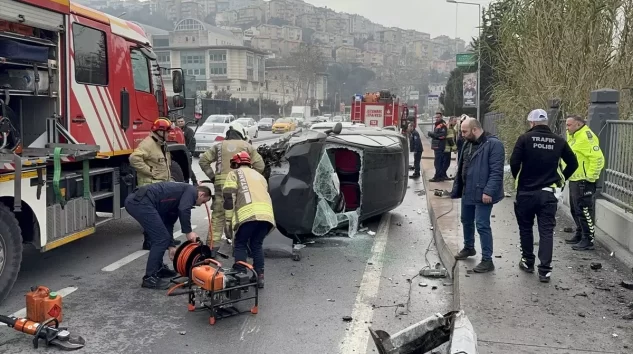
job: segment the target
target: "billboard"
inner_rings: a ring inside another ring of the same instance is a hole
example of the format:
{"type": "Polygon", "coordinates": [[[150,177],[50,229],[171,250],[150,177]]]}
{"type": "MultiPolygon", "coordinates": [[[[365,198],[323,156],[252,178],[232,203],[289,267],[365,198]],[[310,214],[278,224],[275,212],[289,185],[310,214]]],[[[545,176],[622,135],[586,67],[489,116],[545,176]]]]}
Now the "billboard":
{"type": "Polygon", "coordinates": [[[367,104],[363,107],[365,107],[365,124],[369,126],[378,127],[384,127],[384,109],[385,109],[384,105],[373,105],[367,104]]]}
{"type": "Polygon", "coordinates": [[[419,99],[419,91],[411,91],[409,95],[410,96],[409,99],[413,101],[418,101],[419,99]]]}
{"type": "Polygon", "coordinates": [[[477,106],[478,95],[477,88],[477,73],[463,73],[463,108],[476,108],[477,106]]]}

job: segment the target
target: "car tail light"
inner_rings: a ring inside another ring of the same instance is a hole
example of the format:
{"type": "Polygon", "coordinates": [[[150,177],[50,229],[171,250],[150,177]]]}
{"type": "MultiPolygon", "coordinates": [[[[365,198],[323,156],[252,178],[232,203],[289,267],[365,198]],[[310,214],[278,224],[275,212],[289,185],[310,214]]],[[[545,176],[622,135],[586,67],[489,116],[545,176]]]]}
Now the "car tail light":
{"type": "Polygon", "coordinates": [[[225,140],[224,137],[221,136],[217,136],[215,139],[215,141],[221,141],[225,140]]]}

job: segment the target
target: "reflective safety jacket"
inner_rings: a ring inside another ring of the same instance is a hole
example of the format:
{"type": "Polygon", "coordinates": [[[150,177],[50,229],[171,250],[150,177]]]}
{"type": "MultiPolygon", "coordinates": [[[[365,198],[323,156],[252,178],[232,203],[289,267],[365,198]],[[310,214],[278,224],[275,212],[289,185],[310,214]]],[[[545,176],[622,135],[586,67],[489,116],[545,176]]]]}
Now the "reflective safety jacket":
{"type": "Polygon", "coordinates": [[[451,126],[447,124],[447,130],[445,152],[448,153],[457,151],[456,138],[457,138],[456,127],[455,125],[451,126]]]}
{"type": "Polygon", "coordinates": [[[129,157],[129,163],[137,171],[137,186],[141,187],[145,185],[159,182],[163,182],[172,180],[170,169],[171,163],[171,158],[170,154],[167,150],[167,145],[152,133],[140,142],[138,146],[129,157]]]}
{"type": "Polygon", "coordinates": [[[604,156],[599,145],[599,139],[590,129],[586,124],[573,134],[567,133],[567,141],[576,156],[579,166],[569,180],[572,181],[579,181],[586,180],[590,182],[596,182],[599,178],[602,170],[605,164],[604,156]]]}
{"type": "Polygon", "coordinates": [[[216,144],[200,156],[199,164],[200,168],[211,180],[215,180],[214,185],[216,186],[216,190],[220,190],[226,178],[227,174],[231,171],[230,164],[230,159],[237,153],[245,151],[250,154],[253,169],[261,174],[264,170],[265,164],[261,156],[252,145],[245,141],[241,140],[225,140],[220,143],[216,144]],[[213,163],[215,166],[215,173],[212,167],[213,163]]]}
{"type": "Polygon", "coordinates": [[[271,231],[275,226],[275,221],[272,203],[268,190],[268,185],[265,177],[258,172],[246,166],[241,167],[228,173],[224,182],[222,191],[224,198],[224,207],[227,212],[231,214],[232,227],[235,233],[243,223],[253,221],[260,221],[269,222],[272,226],[271,231]]]}

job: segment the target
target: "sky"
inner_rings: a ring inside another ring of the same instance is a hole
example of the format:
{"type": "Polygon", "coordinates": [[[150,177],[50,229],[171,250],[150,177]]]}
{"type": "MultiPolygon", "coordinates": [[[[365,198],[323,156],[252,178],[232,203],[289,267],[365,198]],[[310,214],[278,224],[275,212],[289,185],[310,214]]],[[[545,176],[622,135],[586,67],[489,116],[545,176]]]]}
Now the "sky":
{"type": "MultiPolygon", "coordinates": [[[[428,33],[433,37],[444,35],[462,38],[468,44],[471,38],[477,36],[478,30],[478,6],[449,3],[444,0],[303,0],[320,8],[325,6],[339,12],[355,13],[363,16],[376,23],[389,27],[397,27],[405,29],[412,29],[428,33]]],[[[487,7],[492,0],[470,0],[466,2],[477,3],[487,7]]]]}

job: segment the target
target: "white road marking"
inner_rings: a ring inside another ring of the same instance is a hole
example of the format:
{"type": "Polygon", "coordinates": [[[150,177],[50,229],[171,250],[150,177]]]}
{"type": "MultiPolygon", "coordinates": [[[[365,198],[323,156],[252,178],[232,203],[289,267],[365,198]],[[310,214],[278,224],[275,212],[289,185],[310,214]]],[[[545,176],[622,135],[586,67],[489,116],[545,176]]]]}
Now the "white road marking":
{"type": "Polygon", "coordinates": [[[150,251],[146,250],[139,250],[101,269],[101,270],[106,272],[110,272],[114,271],[144,255],[148,253],[150,251]]]}
{"type": "MultiPolygon", "coordinates": [[[[57,293],[59,295],[63,298],[71,294],[77,290],[79,289],[75,287],[69,287],[58,290],[57,293]]],[[[10,315],[12,317],[22,318],[26,318],[27,312],[26,308],[22,308],[22,309],[10,315]]],[[[6,324],[0,322],[0,326],[6,326],[6,324]]]]}
{"type": "Polygon", "coordinates": [[[351,316],[353,319],[350,326],[340,347],[340,354],[366,354],[369,338],[368,323],[371,322],[373,315],[372,303],[378,294],[384,259],[383,255],[385,251],[388,237],[391,215],[390,213],[385,213],[382,217],[377,231],[374,237],[374,243],[371,250],[371,255],[367,263],[353,309],[351,316]]]}
{"type": "MultiPolygon", "coordinates": [[[[175,232],[174,231],[173,236],[175,238],[177,238],[183,235],[182,230],[179,230],[175,232]]],[[[197,225],[191,225],[191,229],[194,230],[197,228],[197,225]]]]}

